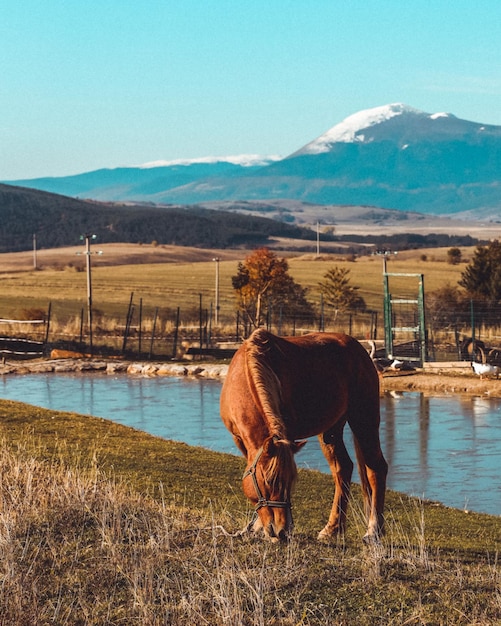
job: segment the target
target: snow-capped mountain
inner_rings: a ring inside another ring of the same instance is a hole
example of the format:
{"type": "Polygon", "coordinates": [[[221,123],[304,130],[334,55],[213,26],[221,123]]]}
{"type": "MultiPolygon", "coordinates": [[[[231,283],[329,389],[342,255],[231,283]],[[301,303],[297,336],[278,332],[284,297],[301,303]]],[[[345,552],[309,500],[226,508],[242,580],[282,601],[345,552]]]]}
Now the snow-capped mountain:
{"type": "Polygon", "coordinates": [[[495,216],[501,209],[501,126],[488,125],[460,119],[450,113],[427,113],[401,103],[395,103],[355,113],[285,158],[249,156],[218,158],[208,157],[189,161],[157,162],[137,167],[95,171],[70,177],[9,182],[15,184],[70,195],[105,200],[136,200],[153,202],[190,204],[209,201],[291,199],[323,204],[368,205],[423,213],[446,214],[469,211],[472,218],[476,212],[495,216]]]}
{"type": "Polygon", "coordinates": [[[485,125],[458,119],[454,114],[442,112],[430,114],[401,103],[395,103],[358,112],[348,117],[296,152],[293,156],[304,154],[317,154],[329,152],[333,145],[337,143],[368,143],[382,141],[391,141],[398,144],[404,149],[408,147],[412,141],[421,141],[425,139],[435,142],[445,140],[455,136],[468,134],[472,137],[476,134],[501,136],[501,127],[485,125]]]}
{"type": "Polygon", "coordinates": [[[377,139],[377,131],[379,126],[397,116],[404,116],[408,115],[422,117],[427,114],[401,103],[396,103],[358,112],[348,117],[311,142],[295,153],[295,155],[304,154],[316,154],[328,152],[333,143],[368,143],[377,139]]]}
{"type": "Polygon", "coordinates": [[[232,179],[235,177],[248,175],[254,171],[274,162],[280,157],[263,157],[255,155],[241,155],[233,157],[207,157],[169,161],[159,161],[142,164],[138,166],[101,169],[71,176],[14,181],[3,181],[7,183],[52,192],[58,194],[104,201],[124,201],[177,202],[177,200],[166,200],[164,196],[190,186],[206,184],[209,190],[213,183],[207,181],[232,179]]]}
{"type": "Polygon", "coordinates": [[[226,156],[212,156],[189,159],[178,159],[167,161],[161,160],[142,164],[136,167],[143,169],[147,169],[159,167],[169,167],[179,165],[185,166],[203,163],[207,164],[228,163],[245,167],[260,166],[264,166],[274,161],[281,160],[282,156],[274,155],[266,156],[251,154],[242,154],[244,155],[226,156]]]}

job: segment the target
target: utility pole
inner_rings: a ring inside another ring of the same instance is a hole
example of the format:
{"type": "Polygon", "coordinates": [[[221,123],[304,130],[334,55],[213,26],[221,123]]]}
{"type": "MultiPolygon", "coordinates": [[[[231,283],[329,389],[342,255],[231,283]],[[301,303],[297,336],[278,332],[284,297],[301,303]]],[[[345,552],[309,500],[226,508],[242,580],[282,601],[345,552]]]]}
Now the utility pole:
{"type": "MultiPolygon", "coordinates": [[[[316,228],[316,256],[319,257],[320,255],[320,223],[317,219],[316,228]]],[[[328,227],[332,227],[332,232],[334,232],[334,230],[335,224],[323,224],[326,233],[328,227]]]]}
{"type": "MultiPolygon", "coordinates": [[[[91,269],[91,252],[90,245],[91,241],[96,239],[96,234],[86,234],[80,236],[80,240],[85,240],[85,250],[86,262],[87,284],[87,301],[88,321],[89,343],[89,349],[91,356],[93,351],[92,316],[92,292],[91,269]]],[[[97,254],[103,254],[100,250],[97,254]]]]}
{"type": "Polygon", "coordinates": [[[37,267],[37,250],[36,235],[34,232],[33,237],[33,267],[36,271],[37,267]]]}

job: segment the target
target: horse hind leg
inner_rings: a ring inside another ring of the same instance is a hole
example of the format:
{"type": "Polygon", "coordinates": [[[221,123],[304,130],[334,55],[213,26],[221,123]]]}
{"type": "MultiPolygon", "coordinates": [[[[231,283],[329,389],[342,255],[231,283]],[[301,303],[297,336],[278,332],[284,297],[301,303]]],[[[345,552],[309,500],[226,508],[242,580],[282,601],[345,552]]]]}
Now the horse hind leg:
{"type": "Polygon", "coordinates": [[[367,543],[376,543],[384,534],[384,506],[388,466],[381,450],[378,431],[372,432],[372,437],[368,437],[366,432],[361,436],[354,431],[354,439],[365,510],[368,525],[366,534],[363,539],[367,543]]]}
{"type": "Polygon", "coordinates": [[[353,469],[353,463],[347,452],[343,439],[343,424],[319,436],[319,439],[322,451],[328,462],[334,481],[335,486],[333,503],[327,524],[320,532],[318,536],[319,539],[329,539],[335,536],[344,534],[345,529],[348,504],[350,494],[351,480],[353,469]]]}

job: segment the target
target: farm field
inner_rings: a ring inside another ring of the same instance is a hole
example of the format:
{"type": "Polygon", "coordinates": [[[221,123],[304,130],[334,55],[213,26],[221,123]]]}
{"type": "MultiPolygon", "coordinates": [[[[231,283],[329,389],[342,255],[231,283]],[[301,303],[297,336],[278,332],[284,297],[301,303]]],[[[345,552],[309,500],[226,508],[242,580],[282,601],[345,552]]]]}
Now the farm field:
{"type": "MultiPolygon", "coordinates": [[[[245,250],[207,250],[169,246],[149,246],[108,244],[100,247],[104,254],[92,256],[92,278],[93,306],[109,315],[125,316],[131,292],[136,300],[143,299],[145,307],[198,309],[201,296],[205,308],[214,301],[216,268],[215,258],[219,259],[219,286],[221,315],[232,315],[234,311],[234,295],[230,277],[236,274],[239,261],[243,261],[249,252],[245,250]]],[[[0,317],[22,319],[23,311],[34,309],[46,310],[51,301],[56,315],[76,315],[87,302],[87,282],[84,257],[76,255],[82,248],[64,248],[56,250],[40,251],[37,256],[37,270],[33,269],[33,254],[26,252],[0,255],[0,317]]],[[[308,299],[317,304],[319,300],[318,283],[333,265],[349,268],[351,284],[359,287],[369,309],[382,310],[383,282],[383,259],[377,256],[363,256],[351,261],[347,256],[326,253],[322,255],[277,251],[277,255],[288,259],[290,273],[296,281],[308,289],[308,299]]],[[[393,273],[424,274],[425,292],[431,292],[448,283],[456,285],[465,266],[464,262],[458,265],[447,264],[447,249],[428,249],[403,252],[387,257],[387,271],[393,273]]],[[[415,289],[411,278],[395,278],[397,288],[415,289]]],[[[470,258],[474,248],[466,248],[461,251],[465,262],[470,258]]]]}

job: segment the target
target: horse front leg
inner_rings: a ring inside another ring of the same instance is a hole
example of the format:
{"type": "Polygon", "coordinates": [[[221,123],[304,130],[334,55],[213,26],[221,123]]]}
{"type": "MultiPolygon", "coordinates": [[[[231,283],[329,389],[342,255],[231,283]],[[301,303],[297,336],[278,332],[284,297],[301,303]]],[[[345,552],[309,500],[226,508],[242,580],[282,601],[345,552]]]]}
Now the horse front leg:
{"type": "Polygon", "coordinates": [[[342,427],[334,431],[330,431],[318,436],[322,451],[328,462],[334,481],[334,495],[332,507],[327,524],[319,533],[318,539],[329,539],[335,536],[344,534],[346,526],[346,521],[353,468],[353,463],[348,454],[342,438],[342,427]]]}

